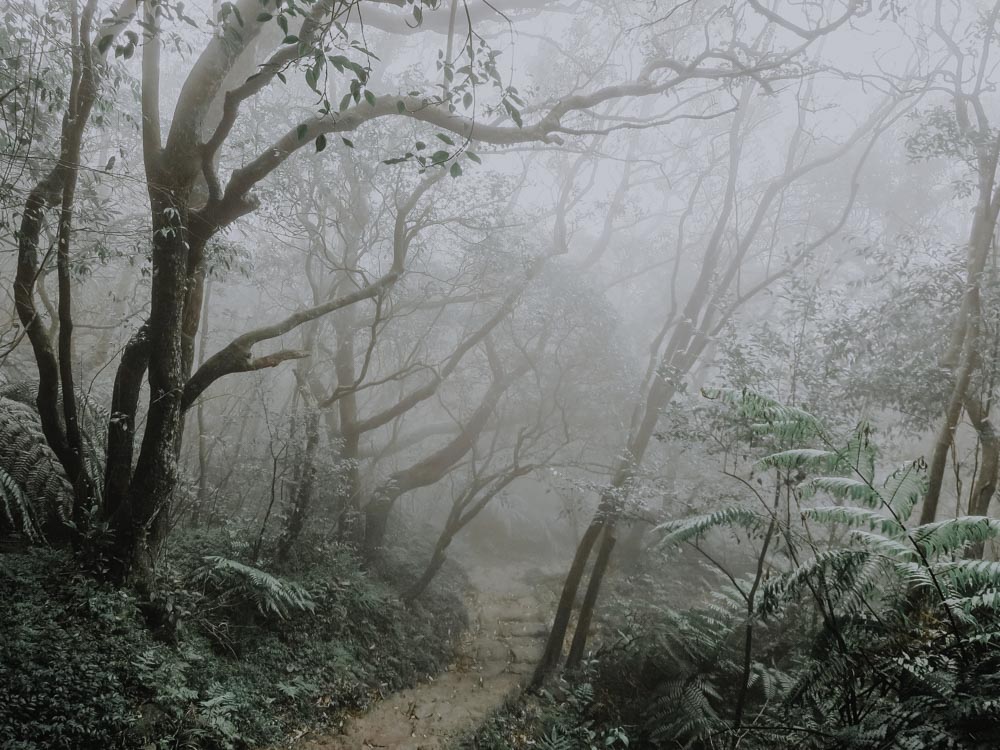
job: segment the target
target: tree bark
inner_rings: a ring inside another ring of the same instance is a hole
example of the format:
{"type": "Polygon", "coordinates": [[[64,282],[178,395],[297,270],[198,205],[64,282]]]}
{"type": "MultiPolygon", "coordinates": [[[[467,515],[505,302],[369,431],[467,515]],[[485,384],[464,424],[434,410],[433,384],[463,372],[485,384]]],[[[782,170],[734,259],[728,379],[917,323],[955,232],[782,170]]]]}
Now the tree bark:
{"type": "MultiPolygon", "coordinates": [[[[983,404],[977,399],[969,397],[966,401],[966,409],[979,436],[982,455],[981,465],[970,495],[968,512],[971,516],[988,516],[990,503],[996,491],[1000,466],[1000,438],[983,404]]],[[[966,557],[970,559],[981,559],[984,551],[984,543],[975,543],[967,551],[966,557]]]]}
{"type": "Polygon", "coordinates": [[[604,575],[608,567],[609,562],[616,540],[614,527],[609,525],[604,528],[600,545],[588,585],[565,666],[569,669],[575,669],[581,662],[589,635],[594,611],[604,575]]]}
{"type": "Polygon", "coordinates": [[[583,534],[566,577],[557,607],[554,621],[546,642],[545,649],[533,675],[530,685],[533,689],[540,687],[548,677],[557,667],[562,656],[562,651],[577,593],[585,571],[591,552],[603,529],[603,525],[595,518],[583,534]]]}

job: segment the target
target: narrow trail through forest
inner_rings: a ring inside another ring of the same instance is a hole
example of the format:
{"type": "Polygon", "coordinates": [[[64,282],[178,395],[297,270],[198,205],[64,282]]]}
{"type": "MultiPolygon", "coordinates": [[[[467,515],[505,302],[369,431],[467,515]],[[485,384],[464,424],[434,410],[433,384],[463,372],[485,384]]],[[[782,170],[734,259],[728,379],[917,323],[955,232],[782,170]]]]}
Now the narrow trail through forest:
{"type": "Polygon", "coordinates": [[[456,660],[447,670],[428,682],[394,694],[376,704],[369,712],[350,719],[339,733],[309,734],[293,745],[296,750],[369,750],[375,748],[390,748],[400,750],[431,750],[445,747],[449,739],[475,727],[511,693],[526,684],[542,651],[548,626],[540,603],[528,587],[509,577],[506,586],[497,587],[495,578],[467,598],[471,626],[461,637],[456,660]]]}

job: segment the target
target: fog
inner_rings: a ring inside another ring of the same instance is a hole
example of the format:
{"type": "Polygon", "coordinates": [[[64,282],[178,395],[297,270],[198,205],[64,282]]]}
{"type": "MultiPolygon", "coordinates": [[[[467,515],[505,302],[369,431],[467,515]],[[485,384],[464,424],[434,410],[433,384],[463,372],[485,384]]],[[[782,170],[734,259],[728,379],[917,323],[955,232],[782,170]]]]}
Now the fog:
{"type": "Polygon", "coordinates": [[[13,606],[0,620],[0,743],[3,747],[988,748],[1000,742],[995,643],[1000,631],[995,510],[1000,440],[991,415],[1000,364],[1000,278],[997,274],[1000,4],[977,0],[237,0],[233,2],[10,0],[0,12],[0,590],[13,606]],[[54,676],[37,667],[61,645],[68,667],[54,676]],[[61,680],[76,699],[48,691],[61,680]]]}

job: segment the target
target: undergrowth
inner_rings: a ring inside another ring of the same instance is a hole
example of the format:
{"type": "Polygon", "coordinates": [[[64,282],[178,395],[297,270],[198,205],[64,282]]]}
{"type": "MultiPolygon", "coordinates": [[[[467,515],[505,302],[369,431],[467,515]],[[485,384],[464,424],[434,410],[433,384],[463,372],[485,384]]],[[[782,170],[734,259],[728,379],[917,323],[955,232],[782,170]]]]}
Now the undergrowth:
{"type": "Polygon", "coordinates": [[[964,516],[920,525],[911,522],[928,485],[922,460],[882,469],[870,426],[864,424],[837,440],[813,416],[751,393],[718,391],[712,395],[732,413],[732,427],[746,446],[741,461],[730,469],[746,474],[747,501],[660,525],[652,536],[653,565],[644,574],[620,584],[603,609],[604,633],[611,633],[584,673],[568,676],[533,701],[524,698],[497,714],[460,746],[469,749],[543,748],[547,750],[585,750],[627,742],[629,747],[704,750],[986,750],[1000,745],[1000,563],[980,559],[983,542],[1000,536],[1000,523],[993,518],[964,516]],[[702,590],[690,607],[669,564],[680,549],[706,554],[702,590]]]}
{"type": "Polygon", "coordinates": [[[239,538],[217,532],[178,534],[161,569],[156,610],[164,615],[154,633],[134,597],[80,573],[78,566],[67,554],[43,549],[0,556],[0,702],[0,746],[7,750],[35,748],[239,748],[270,744],[299,729],[336,724],[347,711],[363,708],[380,696],[437,673],[451,658],[454,637],[466,624],[459,591],[438,587],[424,604],[407,609],[397,597],[392,582],[363,571],[349,550],[333,545],[301,545],[309,551],[282,570],[249,558],[249,546],[239,538]]]}

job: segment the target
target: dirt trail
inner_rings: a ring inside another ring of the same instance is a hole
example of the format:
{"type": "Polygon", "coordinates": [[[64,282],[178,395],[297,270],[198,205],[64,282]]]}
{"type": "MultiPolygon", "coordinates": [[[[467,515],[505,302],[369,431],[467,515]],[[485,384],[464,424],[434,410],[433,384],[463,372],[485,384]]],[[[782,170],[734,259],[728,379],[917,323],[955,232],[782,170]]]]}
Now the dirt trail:
{"type": "Polygon", "coordinates": [[[347,722],[342,733],[307,736],[293,746],[298,750],[366,750],[374,748],[390,748],[396,750],[431,750],[445,747],[447,739],[475,727],[513,691],[526,683],[542,651],[547,628],[537,600],[526,588],[499,592],[482,591],[469,597],[470,629],[462,638],[456,662],[431,681],[392,695],[376,704],[370,711],[347,722]]]}

